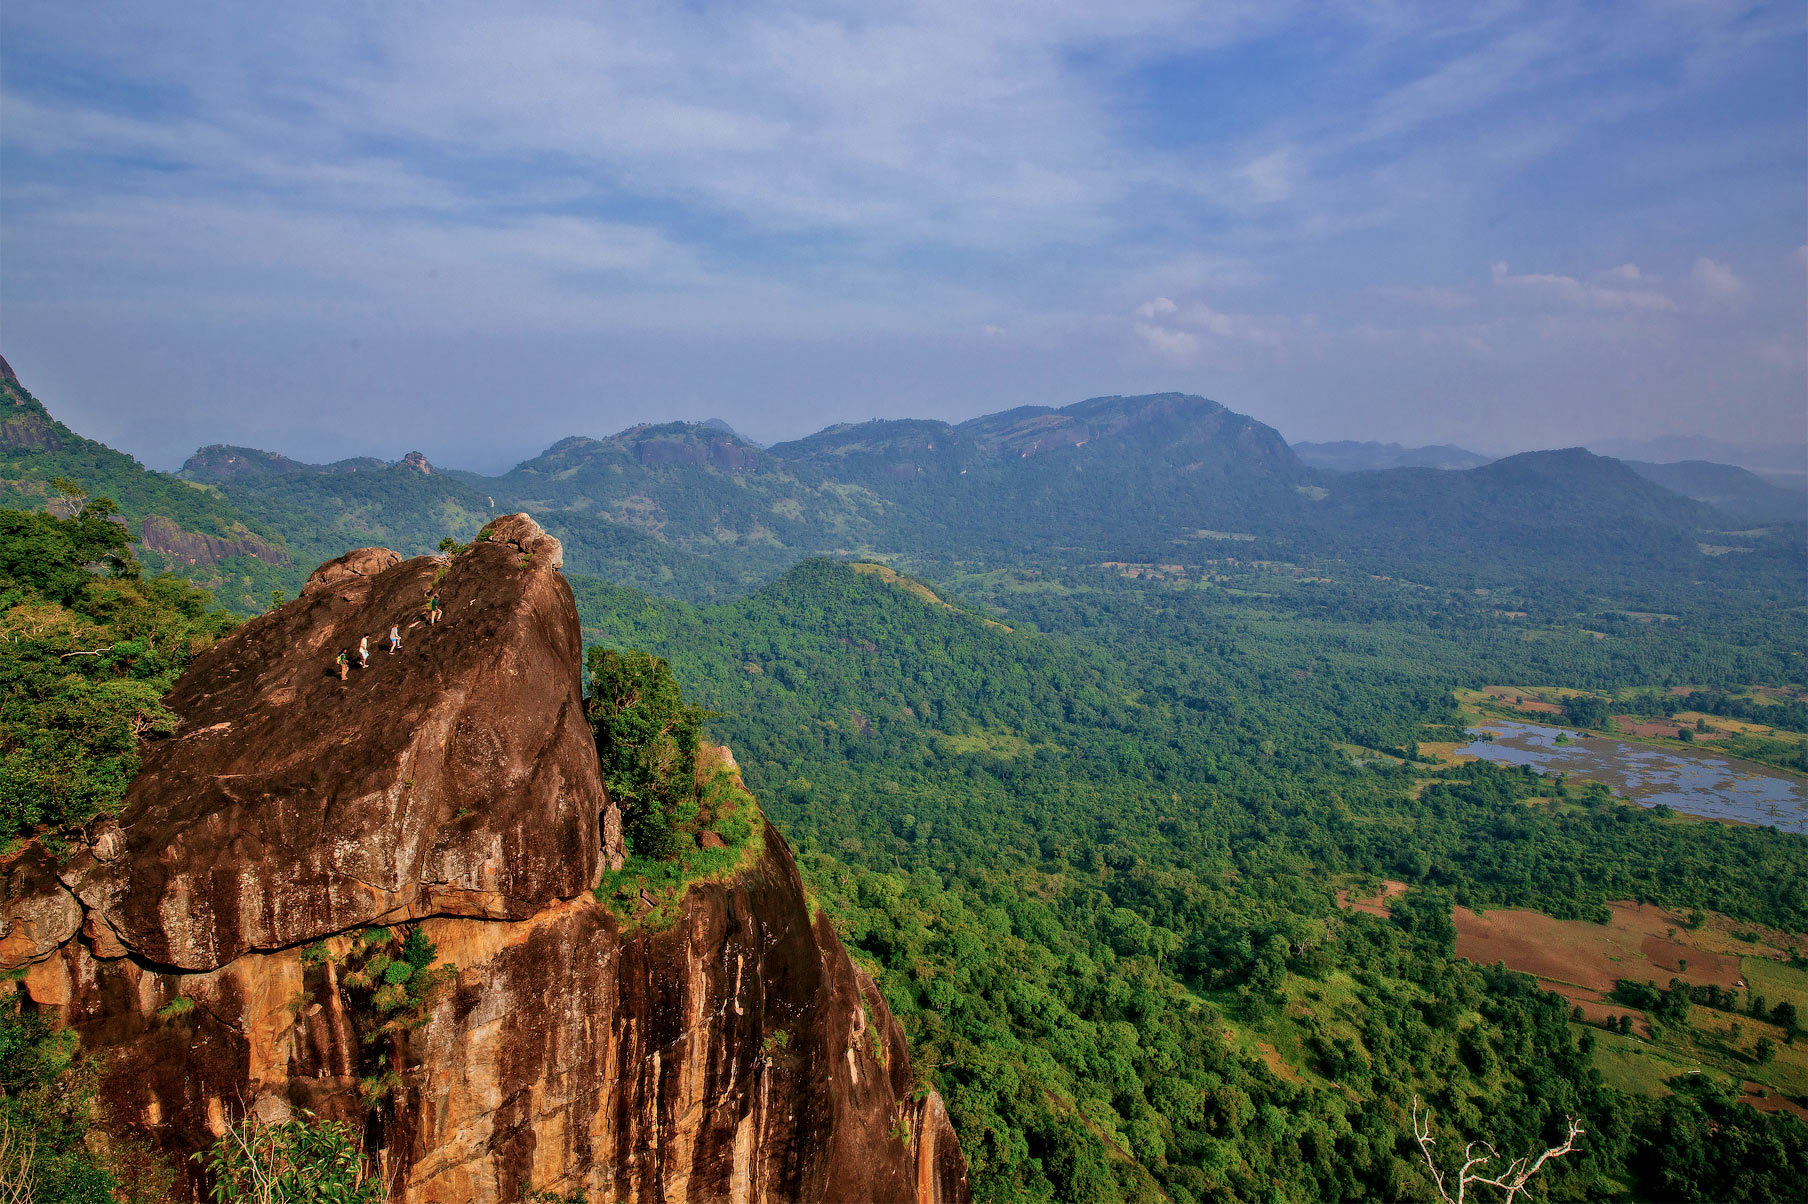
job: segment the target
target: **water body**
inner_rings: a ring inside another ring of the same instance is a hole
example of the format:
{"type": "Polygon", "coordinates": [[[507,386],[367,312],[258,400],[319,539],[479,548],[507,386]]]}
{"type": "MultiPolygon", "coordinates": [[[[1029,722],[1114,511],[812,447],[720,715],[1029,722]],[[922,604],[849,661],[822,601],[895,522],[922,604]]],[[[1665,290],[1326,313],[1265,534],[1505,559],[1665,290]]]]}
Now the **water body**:
{"type": "Polygon", "coordinates": [[[1490,732],[1494,739],[1478,739],[1458,751],[1483,759],[1603,782],[1623,796],[1645,806],[1664,804],[1679,812],[1711,818],[1771,826],[1785,831],[1808,834],[1808,782],[1764,765],[1704,750],[1687,752],[1644,745],[1547,726],[1506,721],[1493,721],[1467,731],[1474,737],[1490,732]],[[1570,742],[1557,744],[1559,736],[1569,736],[1570,742]]]}

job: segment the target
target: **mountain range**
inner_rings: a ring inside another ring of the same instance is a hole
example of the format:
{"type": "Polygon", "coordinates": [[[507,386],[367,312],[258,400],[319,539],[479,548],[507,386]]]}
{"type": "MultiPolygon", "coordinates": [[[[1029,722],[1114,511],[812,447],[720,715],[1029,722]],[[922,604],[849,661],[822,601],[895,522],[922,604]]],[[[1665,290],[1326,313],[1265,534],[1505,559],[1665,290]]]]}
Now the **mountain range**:
{"type": "Polygon", "coordinates": [[[1352,561],[1419,579],[1487,587],[1539,579],[1571,581],[1614,572],[1694,577],[1727,549],[1745,553],[1746,568],[1793,564],[1802,554],[1798,500],[1742,469],[1710,464],[1630,465],[1580,449],[1527,453],[1488,463],[1460,449],[1348,444],[1290,445],[1271,427],[1202,397],[1179,393],[1097,397],[1064,407],[1022,407],[958,423],[905,419],[835,425],[802,439],[761,447],[718,422],[639,425],[604,438],[569,436],[497,477],[434,466],[417,452],[392,462],[365,457],[314,465],[266,450],[218,445],[198,449],[175,477],[153,472],[59,424],[7,371],[0,384],[9,408],[0,428],[0,475],[9,505],[39,508],[53,500],[52,478],[63,476],[116,499],[155,566],[178,569],[220,593],[226,604],[252,610],[307,565],[360,545],[382,544],[411,555],[433,550],[443,538],[467,540],[495,514],[529,510],[564,542],[569,569],[698,602],[735,596],[811,556],[889,558],[910,569],[999,556],[1089,564],[1110,561],[1204,563],[1232,549],[1243,559],[1352,561]]]}

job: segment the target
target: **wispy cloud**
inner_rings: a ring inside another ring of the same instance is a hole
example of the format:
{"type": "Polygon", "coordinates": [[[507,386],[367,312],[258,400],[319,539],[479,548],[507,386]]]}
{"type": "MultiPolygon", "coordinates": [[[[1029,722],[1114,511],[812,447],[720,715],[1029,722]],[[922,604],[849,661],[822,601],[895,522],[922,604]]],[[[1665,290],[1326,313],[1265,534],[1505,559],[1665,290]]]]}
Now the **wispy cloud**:
{"type": "Polygon", "coordinates": [[[1491,265],[1492,282],[1499,287],[1557,299],[1567,303],[1605,309],[1675,310],[1678,306],[1670,296],[1653,288],[1641,287],[1642,276],[1635,265],[1624,265],[1606,274],[1616,283],[1612,285],[1590,284],[1568,275],[1546,273],[1512,274],[1506,261],[1498,261],[1491,265]]]}

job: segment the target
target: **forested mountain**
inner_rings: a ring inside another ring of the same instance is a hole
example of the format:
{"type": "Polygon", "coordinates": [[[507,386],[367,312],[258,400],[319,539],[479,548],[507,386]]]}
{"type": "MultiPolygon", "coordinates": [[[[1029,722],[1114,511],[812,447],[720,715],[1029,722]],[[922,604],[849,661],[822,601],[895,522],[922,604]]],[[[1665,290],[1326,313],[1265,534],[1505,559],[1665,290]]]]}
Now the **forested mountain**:
{"type": "Polygon", "coordinates": [[[392,463],[363,457],[319,466],[256,450],[217,445],[201,449],[186,461],[180,475],[185,480],[205,483],[246,513],[287,534],[298,558],[314,564],[360,545],[383,545],[410,555],[431,552],[445,536],[467,541],[494,513],[490,497],[461,479],[435,471],[418,452],[392,463]]]}
{"type": "Polygon", "coordinates": [[[1397,468],[1470,469],[1489,463],[1491,458],[1451,445],[1436,445],[1405,447],[1397,443],[1346,441],[1328,442],[1297,442],[1291,445],[1301,460],[1312,467],[1342,472],[1397,468]]]}
{"type": "Polygon", "coordinates": [[[8,364],[0,358],[0,508],[46,510],[66,516],[80,508],[82,495],[111,498],[138,544],[138,554],[151,569],[175,572],[216,591],[222,601],[240,611],[263,607],[272,588],[291,587],[300,580],[285,532],[307,535],[311,522],[266,523],[234,506],[216,489],[149,470],[127,455],[79,435],[60,422],[20,383],[8,364]]]}
{"type": "Polygon", "coordinates": [[[1339,472],[1311,468],[1273,429],[1203,398],[1175,393],[1093,399],[1062,408],[1025,407],[956,424],[907,419],[836,425],[803,439],[761,448],[716,424],[646,424],[603,439],[571,436],[498,478],[359,461],[315,467],[247,448],[203,448],[184,475],[214,483],[234,502],[312,553],[358,538],[424,551],[446,531],[462,539],[496,507],[534,511],[565,542],[573,569],[696,601],[731,597],[811,555],[889,556],[926,573],[975,559],[1034,559],[1081,565],[1111,560],[1200,565],[1230,552],[1249,558],[1368,563],[1391,574],[1492,588],[1507,581],[1568,590],[1606,570],[1652,585],[1726,572],[1702,562],[1729,550],[1750,555],[1740,572],[1773,573],[1798,550],[1799,539],[1753,531],[1749,512],[1735,517],[1682,497],[1605,458],[1581,451],[1531,453],[1465,470],[1394,468],[1339,472]]]}
{"type": "Polygon", "coordinates": [[[1661,464],[1629,460],[1626,465],[1640,475],[1670,491],[1711,504],[1719,511],[1735,520],[1759,524],[1808,521],[1808,492],[1787,490],[1744,468],[1700,460],[1661,464]]]}

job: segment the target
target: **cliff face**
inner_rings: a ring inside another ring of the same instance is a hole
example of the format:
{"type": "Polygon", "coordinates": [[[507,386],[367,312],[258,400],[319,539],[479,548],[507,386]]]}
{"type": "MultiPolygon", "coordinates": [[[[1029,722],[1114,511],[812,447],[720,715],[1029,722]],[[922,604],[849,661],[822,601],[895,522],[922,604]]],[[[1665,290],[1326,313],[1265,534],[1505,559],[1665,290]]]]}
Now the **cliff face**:
{"type": "Polygon", "coordinates": [[[522,515],[450,562],[368,549],[322,567],[299,600],[249,623],[200,658],[167,700],[182,722],[174,736],[150,745],[121,817],[65,866],[32,848],[6,865],[0,964],[26,969],[20,989],[107,1054],[103,1098],[113,1121],[185,1161],[246,1107],[273,1118],[298,1107],[358,1124],[397,1201],[511,1202],[538,1188],[635,1201],[963,1200],[965,1164],[937,1096],[916,1097],[901,1029],[824,921],[812,922],[789,850],[768,827],[763,850],[726,881],[692,886],[670,928],[629,931],[589,893],[606,868],[621,864],[620,822],[602,787],[580,699],[578,618],[558,568],[559,546],[522,515]],[[406,1025],[384,1025],[354,967],[374,925],[416,929],[436,945],[445,980],[406,1025]],[[370,634],[371,664],[340,682],[332,659],[370,634]],[[435,591],[446,616],[436,627],[420,618],[435,591]],[[390,625],[401,627],[401,651],[386,651],[390,625]]]}

